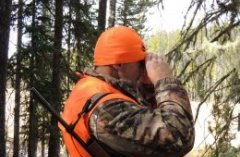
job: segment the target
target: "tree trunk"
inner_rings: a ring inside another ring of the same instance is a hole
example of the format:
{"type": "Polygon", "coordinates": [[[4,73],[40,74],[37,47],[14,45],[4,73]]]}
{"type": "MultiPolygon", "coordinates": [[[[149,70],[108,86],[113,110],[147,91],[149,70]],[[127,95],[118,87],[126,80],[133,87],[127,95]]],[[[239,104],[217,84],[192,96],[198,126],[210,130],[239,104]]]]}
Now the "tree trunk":
{"type": "Polygon", "coordinates": [[[108,25],[109,27],[113,27],[115,24],[116,10],[116,0],[110,0],[110,13],[108,21],[108,25]]]}
{"type": "Polygon", "coordinates": [[[74,2],[69,4],[73,6],[71,7],[74,7],[74,11],[76,15],[74,24],[74,34],[76,41],[77,52],[77,56],[76,58],[77,62],[76,71],[79,71],[81,68],[81,41],[80,42],[82,35],[82,34],[80,30],[81,30],[81,25],[82,21],[81,16],[81,5],[79,0],[75,0],[71,1],[74,2]]]}
{"type": "Polygon", "coordinates": [[[70,90],[70,66],[71,62],[70,64],[71,47],[71,42],[72,36],[71,32],[72,33],[71,29],[72,23],[72,1],[69,1],[69,15],[68,24],[68,28],[67,43],[67,76],[69,77],[66,77],[66,82],[67,90],[70,90]]]}
{"type": "Polygon", "coordinates": [[[106,18],[106,12],[107,4],[107,0],[99,0],[99,7],[98,22],[98,28],[101,32],[105,30],[106,18]]]}
{"type": "MultiPolygon", "coordinates": [[[[28,156],[31,157],[36,157],[37,148],[38,136],[38,122],[36,114],[36,103],[33,97],[32,93],[30,94],[29,119],[29,131],[28,152],[28,156]]],[[[35,53],[37,52],[37,48],[36,28],[36,5],[35,0],[33,0],[32,5],[32,34],[31,38],[32,53],[30,59],[31,74],[30,83],[30,87],[33,87],[35,83],[34,72],[36,67],[35,66],[35,53]]]]}
{"type": "MultiPolygon", "coordinates": [[[[42,129],[41,142],[41,157],[45,157],[45,148],[46,134],[45,136],[46,132],[46,129],[43,125],[42,129]]],[[[45,117],[43,117],[43,124],[47,123],[46,122],[45,117]]]]}
{"type": "MultiPolygon", "coordinates": [[[[49,124],[47,117],[44,117],[44,114],[41,114],[41,118],[39,120],[39,125],[41,125],[40,129],[38,126],[39,132],[39,138],[38,140],[41,146],[40,150],[38,150],[39,154],[41,153],[41,157],[45,157],[46,147],[45,148],[47,141],[48,143],[49,138],[48,134],[49,132],[47,128],[45,124],[49,124]]],[[[52,16],[49,10],[50,7],[51,9],[52,3],[50,3],[50,0],[42,0],[41,16],[45,18],[49,18],[50,19],[52,16]]],[[[46,29],[46,27],[52,27],[49,25],[49,21],[51,20],[45,20],[43,22],[42,20],[41,26],[46,29]]],[[[40,61],[41,63],[41,59],[37,60],[36,58],[36,64],[37,66],[40,61]]],[[[44,44],[41,44],[41,48],[42,47],[44,44]]],[[[50,73],[47,75],[51,75],[50,73]]],[[[45,36],[47,33],[46,31],[46,33],[45,36]]],[[[47,49],[46,51],[48,51],[47,49]]],[[[51,97],[50,95],[49,97],[51,97]]],[[[43,110],[45,110],[44,108],[43,110]]],[[[48,144],[47,145],[48,147],[48,144]]]]}
{"type": "Polygon", "coordinates": [[[28,148],[28,156],[31,157],[36,157],[37,148],[38,136],[38,122],[36,114],[36,103],[34,99],[32,94],[30,94],[30,99],[29,116],[29,135],[28,139],[29,137],[28,148]]]}
{"type": "Polygon", "coordinates": [[[128,6],[128,1],[126,0],[124,0],[124,4],[123,8],[124,6],[123,11],[123,25],[126,26],[127,26],[127,18],[128,14],[127,16],[128,6]]]}
{"type": "Polygon", "coordinates": [[[21,63],[20,58],[22,46],[22,39],[23,21],[23,16],[22,18],[23,10],[23,1],[21,0],[18,1],[19,6],[18,13],[18,28],[17,45],[17,59],[16,72],[15,89],[15,101],[14,118],[14,144],[13,157],[19,157],[19,129],[20,124],[19,120],[20,108],[20,89],[21,83],[20,85],[21,80],[20,73],[21,63]]]}
{"type": "MultiPolygon", "coordinates": [[[[55,26],[54,43],[53,62],[52,84],[52,103],[57,112],[60,112],[61,91],[60,84],[60,68],[61,58],[62,40],[63,20],[63,0],[56,0],[55,5],[56,10],[55,13],[55,26]]],[[[49,147],[48,156],[51,157],[55,157],[59,156],[60,148],[60,135],[59,130],[57,125],[57,121],[56,119],[52,117],[51,122],[52,128],[50,131],[49,147]]]]}
{"type": "MultiPolygon", "coordinates": [[[[41,141],[41,145],[42,149],[41,153],[41,157],[45,157],[45,139],[44,137],[41,141]]],[[[43,134],[43,136],[44,136],[44,135],[43,134]]]]}
{"type": "Polygon", "coordinates": [[[5,101],[6,94],[5,96],[6,86],[6,77],[7,69],[8,49],[9,38],[10,28],[10,18],[11,10],[12,0],[0,0],[0,65],[1,63],[0,70],[0,155],[1,157],[5,157],[6,155],[6,150],[5,127],[5,101]]]}

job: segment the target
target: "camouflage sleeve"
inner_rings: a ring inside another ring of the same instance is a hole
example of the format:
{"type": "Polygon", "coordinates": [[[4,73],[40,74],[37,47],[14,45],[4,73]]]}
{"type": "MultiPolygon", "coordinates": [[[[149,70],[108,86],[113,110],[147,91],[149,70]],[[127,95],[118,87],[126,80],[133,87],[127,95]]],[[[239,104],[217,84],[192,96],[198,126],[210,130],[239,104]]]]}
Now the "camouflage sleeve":
{"type": "Polygon", "coordinates": [[[183,156],[192,149],[194,141],[194,130],[192,114],[190,105],[186,91],[182,87],[178,80],[171,78],[166,78],[157,82],[155,86],[155,95],[157,103],[157,108],[153,109],[143,106],[134,104],[130,102],[120,99],[116,99],[110,100],[99,106],[93,113],[90,119],[90,128],[94,136],[99,140],[116,151],[126,155],[149,156],[155,156],[159,157],[163,156],[174,157],[183,156]]]}

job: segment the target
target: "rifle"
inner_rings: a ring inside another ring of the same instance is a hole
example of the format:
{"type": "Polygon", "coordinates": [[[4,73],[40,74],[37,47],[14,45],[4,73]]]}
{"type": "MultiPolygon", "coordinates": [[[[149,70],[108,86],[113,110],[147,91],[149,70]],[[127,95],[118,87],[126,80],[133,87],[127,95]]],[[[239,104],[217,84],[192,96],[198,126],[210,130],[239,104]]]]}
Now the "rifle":
{"type": "Polygon", "coordinates": [[[40,94],[36,88],[32,87],[31,90],[31,91],[36,98],[37,98],[44,108],[48,110],[54,118],[56,118],[58,122],[62,123],[61,124],[66,130],[69,134],[73,136],[80,145],[93,157],[101,156],[102,157],[110,157],[110,156],[98,143],[95,139],[91,139],[87,144],[79,137],[72,126],[72,125],[67,124],[67,122],[63,120],[60,116],[48,101],[40,94]]]}

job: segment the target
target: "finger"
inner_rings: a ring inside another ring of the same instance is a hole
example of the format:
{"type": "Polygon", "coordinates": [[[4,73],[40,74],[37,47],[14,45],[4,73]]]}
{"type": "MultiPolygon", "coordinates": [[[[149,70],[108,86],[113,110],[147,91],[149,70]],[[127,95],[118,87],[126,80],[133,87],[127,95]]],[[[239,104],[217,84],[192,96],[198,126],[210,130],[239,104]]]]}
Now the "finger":
{"type": "Polygon", "coordinates": [[[154,54],[152,53],[148,53],[146,59],[148,60],[152,60],[154,58],[154,54]]]}
{"type": "Polygon", "coordinates": [[[151,53],[147,53],[146,56],[146,60],[150,60],[151,58],[151,53]]]}
{"type": "Polygon", "coordinates": [[[162,59],[165,63],[166,62],[168,61],[167,57],[164,55],[163,54],[162,59]]]}
{"type": "Polygon", "coordinates": [[[158,57],[157,54],[153,53],[152,52],[149,58],[149,60],[153,61],[157,61],[158,57]]]}
{"type": "Polygon", "coordinates": [[[158,61],[165,62],[167,62],[167,58],[163,55],[159,55],[158,57],[158,61]]]}
{"type": "Polygon", "coordinates": [[[156,61],[158,60],[158,54],[154,54],[154,59],[153,57],[154,61],[156,61]]]}
{"type": "Polygon", "coordinates": [[[156,57],[156,61],[158,62],[162,62],[162,60],[161,55],[157,54],[156,57]]]}

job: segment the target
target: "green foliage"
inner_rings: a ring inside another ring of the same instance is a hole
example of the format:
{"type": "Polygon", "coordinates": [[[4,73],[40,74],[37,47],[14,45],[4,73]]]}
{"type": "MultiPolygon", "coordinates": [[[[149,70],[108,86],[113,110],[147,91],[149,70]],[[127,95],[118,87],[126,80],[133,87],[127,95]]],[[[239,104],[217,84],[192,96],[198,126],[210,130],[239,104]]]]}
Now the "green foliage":
{"type": "Polygon", "coordinates": [[[220,155],[222,151],[223,152],[227,152],[231,147],[230,141],[234,138],[234,134],[230,130],[232,123],[231,123],[233,115],[233,111],[234,107],[227,101],[221,99],[225,98],[221,93],[219,94],[214,94],[214,100],[212,113],[213,117],[213,121],[209,126],[209,130],[212,135],[213,135],[214,139],[214,145],[215,149],[212,150],[216,156],[220,155]]]}
{"type": "Polygon", "coordinates": [[[146,13],[150,7],[157,4],[161,2],[162,1],[156,0],[119,0],[118,2],[119,6],[117,8],[117,14],[116,23],[120,25],[131,26],[139,33],[142,34],[145,27],[144,25],[146,21],[146,13]]]}
{"type": "MultiPolygon", "coordinates": [[[[21,59],[20,67],[21,77],[21,81],[23,94],[26,100],[21,102],[21,120],[23,121],[21,127],[21,142],[25,148],[28,142],[29,124],[29,89],[33,86],[39,90],[48,101],[51,101],[54,89],[52,89],[52,64],[53,52],[55,51],[54,42],[54,16],[55,10],[54,1],[50,0],[51,1],[36,1],[36,4],[31,1],[25,1],[23,12],[23,19],[24,23],[23,28],[23,42],[22,49],[18,52],[21,59]],[[36,13],[33,12],[34,6],[36,13]]],[[[92,56],[94,47],[98,33],[95,24],[97,14],[93,7],[92,2],[88,1],[83,2],[77,1],[69,1],[64,4],[64,11],[68,9],[69,12],[65,13],[63,21],[64,21],[64,25],[61,55],[62,58],[58,64],[60,65],[61,98],[60,102],[54,102],[62,107],[63,101],[69,93],[70,89],[76,80],[74,75],[75,71],[83,70],[86,67],[92,65],[92,56]]],[[[50,116],[46,110],[40,107],[38,107],[35,114],[38,118],[36,134],[39,141],[45,140],[47,144],[49,136],[50,116]]],[[[14,76],[16,73],[16,53],[9,59],[8,70],[8,75],[14,84],[14,76]]],[[[34,106],[40,106],[37,102],[34,106]]]]}
{"type": "Polygon", "coordinates": [[[70,17],[69,15],[67,19],[69,25],[74,28],[71,30],[67,30],[71,32],[67,32],[74,35],[74,37],[69,40],[73,40],[73,45],[70,54],[71,52],[71,57],[73,60],[72,64],[75,64],[75,68],[71,70],[75,71],[78,70],[78,71],[82,70],[90,64],[92,59],[93,51],[97,38],[99,34],[98,29],[97,31],[96,20],[97,14],[95,9],[94,9],[92,5],[93,5],[91,1],[89,2],[85,1],[84,3],[80,3],[79,1],[73,1],[74,3],[69,2],[72,8],[72,12],[70,17]]]}
{"type": "Polygon", "coordinates": [[[217,156],[213,150],[211,150],[205,155],[203,156],[206,157],[240,157],[240,148],[230,147],[229,149],[222,151],[219,152],[219,156],[218,154],[217,156]]]}
{"type": "Polygon", "coordinates": [[[156,32],[149,37],[146,38],[147,43],[147,47],[149,51],[149,52],[153,52],[163,54],[165,54],[171,50],[175,44],[179,41],[180,37],[179,35],[180,35],[178,30],[170,32],[163,31],[159,30],[161,31],[156,32]]]}

